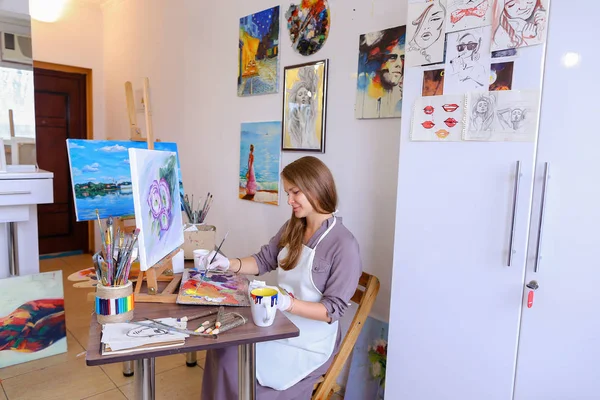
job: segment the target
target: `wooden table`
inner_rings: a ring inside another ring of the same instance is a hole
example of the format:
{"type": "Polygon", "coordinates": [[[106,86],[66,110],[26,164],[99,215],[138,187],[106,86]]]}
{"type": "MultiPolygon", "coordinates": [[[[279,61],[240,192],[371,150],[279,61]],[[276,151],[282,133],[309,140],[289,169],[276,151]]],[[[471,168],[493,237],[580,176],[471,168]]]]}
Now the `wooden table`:
{"type": "MultiPolygon", "coordinates": [[[[154,368],[156,357],[234,346],[238,346],[239,399],[252,400],[256,399],[255,348],[255,343],[294,337],[299,336],[299,329],[282,313],[278,311],[273,325],[265,328],[257,327],[252,321],[250,307],[226,307],[226,312],[235,311],[247,318],[248,322],[244,325],[218,335],[217,339],[194,336],[187,337],[183,346],[171,347],[162,349],[148,350],[125,354],[109,355],[101,355],[101,325],[97,323],[95,315],[91,319],[86,361],[87,365],[93,366],[126,361],[135,361],[136,368],[135,375],[135,387],[136,399],[145,400],[155,400],[154,368]]],[[[180,317],[199,313],[205,306],[188,306],[173,304],[147,303],[135,303],[134,321],[142,321],[145,317],[153,319],[169,317],[180,317]]],[[[204,319],[189,321],[189,329],[193,328],[200,324],[204,319]]]]}

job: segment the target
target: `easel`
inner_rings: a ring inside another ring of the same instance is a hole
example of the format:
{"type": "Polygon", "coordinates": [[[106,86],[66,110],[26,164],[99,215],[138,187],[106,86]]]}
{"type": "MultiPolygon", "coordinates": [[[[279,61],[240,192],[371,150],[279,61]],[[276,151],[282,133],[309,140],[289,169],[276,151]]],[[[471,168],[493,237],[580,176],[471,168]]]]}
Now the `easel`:
{"type": "MultiPolygon", "coordinates": [[[[138,302],[169,303],[176,303],[177,294],[173,294],[177,288],[181,280],[181,275],[173,275],[172,258],[181,250],[178,248],[172,252],[161,260],[156,264],[150,267],[145,271],[140,270],[134,290],[134,299],[138,302]],[[162,292],[158,293],[158,281],[171,281],[162,292]],[[147,285],[147,293],[141,293],[141,288],[144,278],[144,274],[147,285]]],[[[149,98],[149,79],[144,77],[143,94],[143,98],[146,128],[146,138],[142,137],[141,129],[137,126],[137,122],[132,84],[129,81],[125,83],[125,89],[128,113],[130,125],[130,139],[133,141],[147,141],[149,151],[154,149],[154,139],[149,98]]],[[[127,222],[132,218],[121,218],[118,223],[125,232],[132,232],[136,226],[127,226],[127,222]]]]}

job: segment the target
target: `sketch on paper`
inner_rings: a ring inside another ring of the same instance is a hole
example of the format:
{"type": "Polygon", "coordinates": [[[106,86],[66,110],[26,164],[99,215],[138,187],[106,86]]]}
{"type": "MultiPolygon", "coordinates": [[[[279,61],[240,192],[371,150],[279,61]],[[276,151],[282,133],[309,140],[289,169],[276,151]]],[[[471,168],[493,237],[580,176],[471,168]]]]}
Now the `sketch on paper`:
{"type": "Polygon", "coordinates": [[[292,44],[293,49],[302,55],[309,56],[319,51],[325,43],[329,34],[330,26],[330,15],[329,6],[326,0],[303,0],[298,4],[291,4],[285,15],[287,22],[287,26],[292,44]]]}
{"type": "Polygon", "coordinates": [[[35,360],[67,352],[67,347],[64,302],[64,296],[61,271],[44,273],[0,279],[0,368],[35,360]]]}
{"type": "Polygon", "coordinates": [[[547,20],[548,0],[495,0],[492,30],[492,39],[491,50],[498,50],[510,49],[540,44],[544,42],[547,34],[547,20]]]}
{"type": "MultiPolygon", "coordinates": [[[[147,142],[124,141],[67,139],[67,147],[71,177],[71,181],[77,221],[96,220],[96,209],[98,209],[101,218],[124,216],[133,216],[134,211],[129,154],[128,148],[147,148],[147,142]]],[[[177,143],[157,142],[153,145],[156,150],[163,150],[177,153],[177,143]]],[[[179,192],[183,194],[183,185],[181,179],[181,171],[178,157],[177,166],[179,173],[179,192]]]]}
{"type": "Polygon", "coordinates": [[[204,278],[199,271],[193,268],[184,270],[179,293],[177,299],[178,304],[210,305],[239,306],[250,306],[248,295],[248,289],[249,281],[244,275],[233,275],[214,273],[204,278]]]}
{"type": "Polygon", "coordinates": [[[281,152],[281,121],[271,122],[241,123],[240,153],[239,176],[239,198],[256,202],[279,205],[279,179],[281,152]]]}
{"type": "Polygon", "coordinates": [[[140,268],[144,271],[156,264],[184,242],[180,195],[177,189],[178,175],[176,154],[171,152],[151,150],[129,149],[129,155],[131,162],[132,187],[134,203],[136,227],[140,229],[139,244],[140,268]]]}
{"type": "Polygon", "coordinates": [[[361,35],[359,41],[359,54],[357,88],[357,94],[355,108],[355,117],[359,119],[368,118],[392,118],[401,116],[402,106],[406,27],[400,26],[384,30],[361,35]]]}
{"type": "Polygon", "coordinates": [[[513,73],[514,67],[514,61],[501,63],[491,64],[490,75],[490,82],[489,91],[511,90],[512,88],[513,73]]]}
{"type": "Polygon", "coordinates": [[[464,133],[464,140],[501,141],[513,141],[524,142],[533,141],[536,134],[538,107],[538,96],[536,92],[524,91],[498,91],[482,93],[467,93],[467,106],[468,118],[464,133]]]}
{"type": "Polygon", "coordinates": [[[491,25],[493,14],[493,0],[447,0],[447,17],[446,28],[447,32],[452,32],[491,25]]]}
{"type": "Polygon", "coordinates": [[[413,115],[411,130],[411,140],[416,141],[460,141],[464,126],[464,109],[465,99],[464,95],[445,95],[443,96],[435,96],[421,97],[416,100],[413,115]]]}
{"type": "Polygon", "coordinates": [[[446,7],[446,0],[435,0],[429,1],[409,2],[408,9],[407,43],[406,58],[406,66],[409,67],[429,64],[443,62],[444,58],[444,43],[445,33],[446,7]]]}
{"type": "Polygon", "coordinates": [[[483,27],[451,33],[447,35],[447,54],[445,70],[444,90],[444,94],[453,94],[464,93],[470,91],[487,91],[489,86],[490,68],[491,59],[489,46],[490,38],[490,27],[483,27]]]}
{"type": "Polygon", "coordinates": [[[321,152],[325,152],[325,131],[327,70],[328,60],[317,61],[317,62],[285,67],[284,74],[283,126],[282,150],[297,150],[321,152]]]}
{"type": "Polygon", "coordinates": [[[278,92],[279,64],[279,20],[280,6],[271,8],[240,18],[239,37],[238,92],[238,96],[248,96],[252,95],[274,93],[278,92]]]}
{"type": "Polygon", "coordinates": [[[437,69],[435,70],[428,70],[423,72],[423,77],[422,96],[438,96],[443,95],[444,79],[444,69],[437,69]]]}

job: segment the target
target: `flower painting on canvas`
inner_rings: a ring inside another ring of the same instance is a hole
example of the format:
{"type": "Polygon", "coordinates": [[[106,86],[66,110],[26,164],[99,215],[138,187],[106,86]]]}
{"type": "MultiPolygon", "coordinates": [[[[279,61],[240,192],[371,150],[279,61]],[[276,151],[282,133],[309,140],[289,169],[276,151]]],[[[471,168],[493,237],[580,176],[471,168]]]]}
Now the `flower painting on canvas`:
{"type": "Polygon", "coordinates": [[[165,151],[130,149],[129,153],[131,170],[136,226],[140,229],[139,244],[140,263],[142,270],[146,270],[157,263],[183,243],[183,233],[177,162],[176,153],[165,151]]]}

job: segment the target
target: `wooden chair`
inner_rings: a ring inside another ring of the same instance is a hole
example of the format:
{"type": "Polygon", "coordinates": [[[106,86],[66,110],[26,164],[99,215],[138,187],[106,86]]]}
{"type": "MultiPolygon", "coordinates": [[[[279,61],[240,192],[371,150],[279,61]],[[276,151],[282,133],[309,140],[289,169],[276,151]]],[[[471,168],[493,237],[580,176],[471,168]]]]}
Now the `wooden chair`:
{"type": "Polygon", "coordinates": [[[336,392],[340,389],[336,382],[338,376],[350,355],[359,336],[360,332],[376,298],[380,285],[378,278],[367,273],[363,272],[359,280],[359,285],[351,300],[359,305],[347,333],[342,342],[338,352],[325,375],[319,379],[313,392],[312,400],[324,400],[328,399],[336,392]]]}

